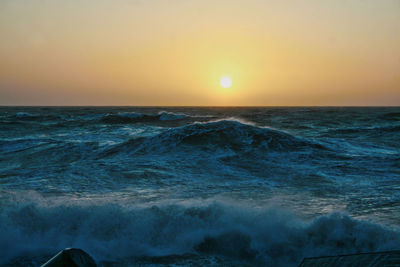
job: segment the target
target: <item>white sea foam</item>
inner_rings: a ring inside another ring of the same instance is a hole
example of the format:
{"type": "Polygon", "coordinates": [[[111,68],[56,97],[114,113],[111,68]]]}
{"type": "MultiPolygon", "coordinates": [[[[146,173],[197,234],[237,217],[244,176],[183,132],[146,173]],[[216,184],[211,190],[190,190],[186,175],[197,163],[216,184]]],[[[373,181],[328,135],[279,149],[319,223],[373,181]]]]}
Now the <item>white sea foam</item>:
{"type": "Polygon", "coordinates": [[[0,199],[3,208],[0,212],[0,264],[5,264],[9,260],[33,253],[49,254],[66,247],[77,247],[82,248],[98,260],[115,260],[132,257],[149,256],[149,257],[189,253],[213,254],[231,257],[259,264],[269,264],[275,266],[296,266],[304,257],[395,249],[400,246],[400,229],[390,229],[384,226],[354,219],[347,215],[335,213],[318,217],[311,221],[304,221],[292,213],[274,207],[259,208],[238,204],[215,201],[207,204],[186,203],[182,204],[174,204],[169,201],[150,206],[144,206],[112,204],[105,201],[98,203],[64,199],[53,202],[34,194],[29,194],[22,197],[15,195],[11,198],[0,199]]]}

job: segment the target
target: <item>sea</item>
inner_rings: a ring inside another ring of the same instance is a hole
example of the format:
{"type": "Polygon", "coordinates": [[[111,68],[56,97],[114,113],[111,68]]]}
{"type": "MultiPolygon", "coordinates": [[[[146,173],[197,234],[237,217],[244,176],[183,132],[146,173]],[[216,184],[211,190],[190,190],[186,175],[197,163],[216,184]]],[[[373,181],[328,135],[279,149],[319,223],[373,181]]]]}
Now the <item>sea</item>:
{"type": "Polygon", "coordinates": [[[400,249],[400,107],[4,107],[0,108],[0,266],[40,266],[59,251],[67,247],[80,248],[92,256],[99,266],[298,266],[303,258],[400,249]]]}

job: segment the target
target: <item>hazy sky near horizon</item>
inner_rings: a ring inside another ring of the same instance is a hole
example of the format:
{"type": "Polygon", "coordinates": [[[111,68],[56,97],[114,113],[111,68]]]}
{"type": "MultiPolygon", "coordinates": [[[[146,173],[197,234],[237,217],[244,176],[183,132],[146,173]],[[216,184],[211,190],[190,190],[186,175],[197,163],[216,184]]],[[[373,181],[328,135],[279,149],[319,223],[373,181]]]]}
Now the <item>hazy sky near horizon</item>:
{"type": "Polygon", "coordinates": [[[137,0],[0,0],[0,105],[259,105],[400,105],[400,0],[296,0],[137,0]],[[224,89],[218,83],[223,75],[232,77],[233,87],[224,89]]]}

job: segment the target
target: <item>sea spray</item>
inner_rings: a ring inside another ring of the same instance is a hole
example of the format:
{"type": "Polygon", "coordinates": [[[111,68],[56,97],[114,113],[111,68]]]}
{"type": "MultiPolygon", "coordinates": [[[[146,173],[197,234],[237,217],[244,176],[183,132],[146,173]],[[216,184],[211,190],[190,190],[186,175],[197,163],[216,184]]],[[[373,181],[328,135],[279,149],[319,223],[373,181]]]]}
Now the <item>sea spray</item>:
{"type": "Polygon", "coordinates": [[[116,261],[128,258],[154,257],[189,254],[216,255],[254,264],[265,264],[277,266],[295,266],[305,257],[376,251],[395,249],[400,246],[400,233],[399,229],[370,222],[357,220],[347,215],[338,213],[327,214],[310,220],[305,220],[292,212],[273,207],[257,208],[241,204],[214,201],[203,204],[188,203],[184,204],[128,205],[104,202],[96,204],[90,201],[78,200],[69,202],[46,199],[31,193],[29,197],[17,197],[18,201],[11,203],[11,199],[2,199],[3,208],[0,213],[1,236],[0,243],[2,263],[34,252],[46,255],[66,247],[80,247],[95,257],[97,261],[111,260],[116,261]]]}
{"type": "Polygon", "coordinates": [[[0,264],[16,266],[39,266],[63,247],[80,247],[95,257],[98,262],[108,261],[115,265],[150,264],[260,266],[297,266],[303,257],[399,249],[400,204],[400,139],[399,108],[303,108],[155,107],[0,107],[0,264]]]}

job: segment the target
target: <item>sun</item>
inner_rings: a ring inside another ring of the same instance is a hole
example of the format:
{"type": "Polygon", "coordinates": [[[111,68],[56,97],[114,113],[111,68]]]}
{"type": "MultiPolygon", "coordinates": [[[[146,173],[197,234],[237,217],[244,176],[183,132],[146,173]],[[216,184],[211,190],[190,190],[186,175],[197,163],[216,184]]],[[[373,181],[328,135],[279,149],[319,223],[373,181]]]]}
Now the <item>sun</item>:
{"type": "Polygon", "coordinates": [[[221,77],[220,81],[220,85],[224,88],[230,88],[232,85],[232,79],[228,76],[224,76],[222,77],[221,77]]]}

